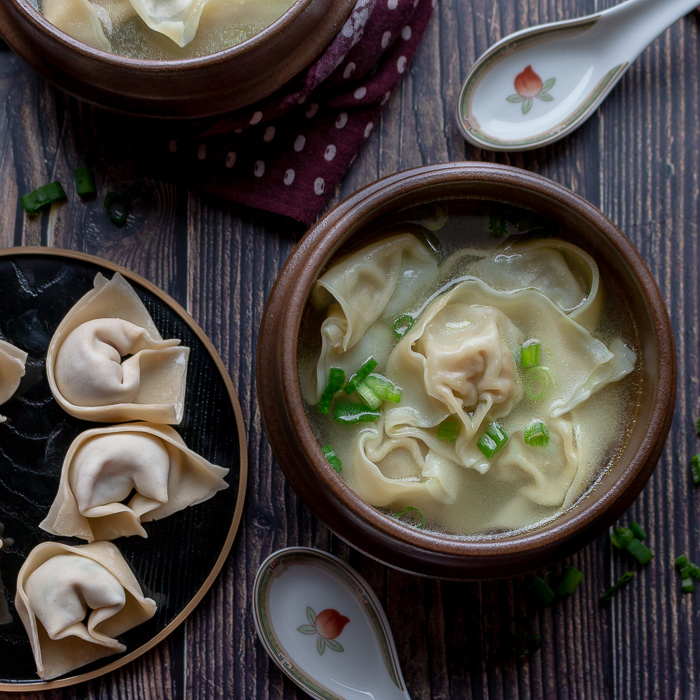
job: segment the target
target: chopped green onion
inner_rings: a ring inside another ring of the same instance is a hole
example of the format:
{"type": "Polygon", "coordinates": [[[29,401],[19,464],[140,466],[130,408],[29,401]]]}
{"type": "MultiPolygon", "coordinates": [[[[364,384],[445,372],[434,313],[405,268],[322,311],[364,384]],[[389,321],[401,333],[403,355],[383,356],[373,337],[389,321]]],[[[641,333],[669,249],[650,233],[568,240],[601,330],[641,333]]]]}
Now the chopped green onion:
{"type": "Polygon", "coordinates": [[[688,559],[683,555],[682,555],[677,558],[676,557],[675,563],[676,567],[680,569],[689,565],[690,563],[688,559]]]}
{"type": "Polygon", "coordinates": [[[654,557],[654,555],[651,550],[644,545],[640,540],[633,538],[627,545],[626,550],[643,566],[647,565],[654,557]]]}
{"type": "Polygon", "coordinates": [[[335,405],[334,420],[339,423],[348,424],[352,424],[362,422],[375,422],[380,416],[379,410],[370,409],[359,403],[350,403],[340,402],[335,405]]]}
{"type": "Polygon", "coordinates": [[[555,593],[549,585],[540,577],[536,577],[528,587],[526,591],[536,603],[539,607],[547,607],[555,598],[555,593]]]}
{"type": "Polygon", "coordinates": [[[377,361],[371,356],[350,379],[344,389],[345,392],[349,395],[356,391],[360,383],[362,383],[377,366],[377,361]]]}
{"type": "Polygon", "coordinates": [[[568,566],[563,577],[556,590],[556,593],[561,596],[569,595],[573,593],[583,579],[583,572],[572,566],[568,566]]]}
{"type": "Polygon", "coordinates": [[[681,577],[681,588],[683,593],[692,593],[694,590],[694,585],[691,578],[690,568],[687,566],[685,566],[680,568],[679,572],[681,577]]]}
{"type": "Polygon", "coordinates": [[[646,533],[641,526],[634,522],[630,524],[629,529],[632,533],[634,537],[638,540],[642,541],[646,539],[646,533]]]}
{"type": "Polygon", "coordinates": [[[607,602],[611,600],[617,593],[621,588],[634,578],[634,572],[625,572],[619,580],[604,593],[601,599],[601,602],[607,602]]]}
{"type": "Polygon", "coordinates": [[[528,399],[532,401],[540,401],[546,394],[552,381],[551,372],[545,367],[539,366],[537,367],[532,367],[526,370],[524,376],[524,390],[528,399]]]}
{"type": "Polygon", "coordinates": [[[96,187],[93,175],[89,168],[80,168],[73,171],[77,194],[82,198],[93,197],[96,193],[96,187]]]}
{"type": "Polygon", "coordinates": [[[363,381],[357,386],[356,390],[366,405],[373,409],[378,409],[381,405],[381,399],[365,381],[363,381]]]}
{"type": "Polygon", "coordinates": [[[618,526],[611,535],[610,538],[613,545],[620,549],[626,549],[628,545],[634,538],[634,536],[631,530],[618,526]]]}
{"type": "Polygon", "coordinates": [[[689,574],[694,578],[700,582],[700,567],[691,562],[684,555],[680,555],[675,561],[676,567],[680,570],[687,569],[689,574]]]}
{"type": "Polygon", "coordinates": [[[409,314],[406,314],[394,320],[393,327],[394,332],[397,337],[401,338],[412,329],[415,323],[415,318],[409,314]]]}
{"type": "Polygon", "coordinates": [[[400,402],[402,394],[401,389],[388,379],[380,374],[371,373],[364,381],[380,399],[390,401],[396,403],[400,402]]]}
{"type": "Polygon", "coordinates": [[[108,216],[113,223],[118,226],[122,226],[126,223],[131,207],[131,201],[128,196],[119,193],[111,192],[106,195],[104,202],[104,208],[108,216]]]}
{"type": "Polygon", "coordinates": [[[324,455],[331,466],[336,472],[340,473],[342,470],[342,462],[337,456],[331,444],[329,444],[321,448],[324,455]]]}
{"type": "Polygon", "coordinates": [[[690,467],[693,480],[696,485],[700,483],[700,454],[696,454],[691,458],[690,463],[690,467]]]}
{"type": "Polygon", "coordinates": [[[527,341],[521,348],[521,366],[524,368],[535,367],[540,365],[540,356],[541,344],[536,341],[527,341]]]}
{"type": "Polygon", "coordinates": [[[28,214],[33,214],[37,213],[52,203],[66,200],[67,196],[60,183],[56,181],[42,186],[27,194],[20,198],[23,207],[28,214]]]}
{"type": "Polygon", "coordinates": [[[508,639],[508,644],[509,650],[513,655],[520,656],[530,655],[534,653],[541,647],[542,639],[541,635],[535,633],[533,624],[531,620],[527,619],[520,621],[514,629],[509,630],[508,639]]]}
{"type": "Polygon", "coordinates": [[[455,442],[457,438],[460,428],[460,422],[456,419],[449,418],[444,420],[438,425],[437,434],[438,439],[448,442],[455,442]]]}
{"type": "Polygon", "coordinates": [[[531,423],[524,429],[524,440],[526,444],[536,447],[545,446],[549,445],[549,432],[546,426],[543,422],[538,420],[531,423]]]}
{"type": "Polygon", "coordinates": [[[323,414],[328,414],[330,410],[330,405],[333,398],[337,392],[341,390],[345,382],[345,373],[343,369],[335,367],[330,368],[326,386],[322,394],[317,407],[318,413],[323,414]]]}
{"type": "Polygon", "coordinates": [[[507,229],[504,215],[500,211],[496,211],[492,209],[488,221],[489,234],[496,239],[507,234],[507,229]]]}
{"type": "Polygon", "coordinates": [[[421,511],[417,508],[412,506],[408,506],[397,513],[393,516],[396,519],[400,519],[404,515],[408,513],[411,514],[415,514],[419,519],[419,524],[416,525],[417,528],[422,529],[425,527],[425,519],[421,511]]]}
{"type": "Polygon", "coordinates": [[[492,423],[478,441],[477,446],[484,455],[488,458],[493,457],[495,453],[499,451],[508,440],[508,436],[504,429],[497,423],[492,423]]]}
{"type": "Polygon", "coordinates": [[[694,579],[700,581],[700,567],[690,562],[689,561],[688,566],[690,573],[694,579]]]}

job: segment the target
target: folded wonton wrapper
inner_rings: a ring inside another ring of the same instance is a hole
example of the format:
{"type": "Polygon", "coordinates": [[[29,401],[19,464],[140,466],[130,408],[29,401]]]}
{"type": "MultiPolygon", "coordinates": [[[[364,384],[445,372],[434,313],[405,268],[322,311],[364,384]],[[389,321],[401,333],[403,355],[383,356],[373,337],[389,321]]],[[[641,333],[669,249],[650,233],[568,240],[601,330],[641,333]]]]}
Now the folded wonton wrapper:
{"type": "MultiPolygon", "coordinates": [[[[0,340],[0,404],[4,403],[9,400],[18,388],[20,381],[25,372],[25,366],[28,354],[8,342],[0,340]]],[[[6,420],[5,416],[0,415],[0,423],[6,420]]]]}
{"type": "Polygon", "coordinates": [[[48,515],[39,526],[55,535],[74,536],[88,541],[113,539],[123,536],[148,536],[141,523],[161,519],[185,508],[205,501],[228,486],[223,479],[229,470],[212,464],[188,448],[177,432],[168,426],[144,423],[132,423],[89,430],[80,434],[73,442],[64,461],[58,493],[48,515]]]}
{"type": "Polygon", "coordinates": [[[73,38],[86,44],[91,47],[105,51],[110,51],[110,42],[106,35],[98,13],[98,6],[88,0],[42,0],[42,13],[49,22],[73,38]]]}
{"type": "Polygon", "coordinates": [[[109,281],[99,273],[95,278],[95,287],[76,303],[59,325],[50,343],[47,355],[47,372],[50,386],[55,399],[66,412],[80,419],[101,422],[119,422],[131,420],[145,420],[158,423],[179,424],[183,416],[189,348],[180,347],[177,339],[163,340],[146,308],[132,288],[118,272],[109,281]]]}
{"type": "Polygon", "coordinates": [[[39,677],[49,680],[104,657],[125,651],[126,647],[115,637],[152,618],[156,611],[155,601],[145,597],[136,579],[116,546],[104,542],[73,547],[59,543],[44,542],[31,551],[18,575],[15,605],[29,636],[39,677]]]}

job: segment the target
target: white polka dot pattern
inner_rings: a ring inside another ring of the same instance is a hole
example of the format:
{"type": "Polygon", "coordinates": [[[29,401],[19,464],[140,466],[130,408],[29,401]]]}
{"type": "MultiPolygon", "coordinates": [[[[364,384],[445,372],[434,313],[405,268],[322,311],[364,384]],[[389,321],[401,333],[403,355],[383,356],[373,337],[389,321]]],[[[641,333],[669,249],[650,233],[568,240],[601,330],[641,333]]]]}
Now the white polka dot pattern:
{"type": "Polygon", "coordinates": [[[294,170],[290,168],[291,169],[287,169],[284,175],[283,181],[285,185],[289,186],[290,185],[294,182],[295,176],[295,172],[294,170]]]}
{"type": "Polygon", "coordinates": [[[253,115],[250,120],[250,124],[253,125],[257,124],[261,121],[263,117],[263,113],[260,111],[256,111],[253,115]]]}
{"type": "Polygon", "coordinates": [[[314,191],[316,195],[323,195],[325,188],[325,183],[324,179],[319,177],[314,182],[314,191]]]}
{"type": "Polygon", "coordinates": [[[338,129],[343,129],[347,123],[348,121],[348,114],[344,112],[338,116],[338,117],[335,123],[335,127],[338,129]]]}
{"type": "Polygon", "coordinates": [[[328,145],[324,154],[324,159],[329,162],[334,159],[337,151],[336,146],[332,144],[328,145]]]}
{"type": "Polygon", "coordinates": [[[236,158],[237,158],[236,152],[232,151],[231,151],[227,154],[225,164],[227,168],[233,168],[236,162],[236,158]]]}
{"type": "Polygon", "coordinates": [[[407,64],[407,60],[406,56],[400,56],[397,62],[397,71],[401,74],[405,71],[407,64]]]}
{"type": "Polygon", "coordinates": [[[254,175],[259,178],[263,176],[265,172],[265,164],[263,160],[259,160],[255,162],[254,171],[254,175]]]}
{"type": "Polygon", "coordinates": [[[268,143],[272,141],[274,139],[275,133],[275,127],[273,126],[268,126],[263,137],[263,140],[268,143]]]}
{"type": "Polygon", "coordinates": [[[364,86],[357,88],[354,93],[354,95],[355,99],[360,100],[364,98],[367,92],[367,89],[364,86]]]}
{"type": "Polygon", "coordinates": [[[305,113],[305,116],[310,119],[314,117],[315,117],[318,112],[320,106],[316,103],[314,103],[309,106],[305,113]]]}
{"type": "Polygon", "coordinates": [[[296,152],[301,152],[305,146],[306,140],[305,136],[301,135],[299,135],[296,139],[293,147],[296,152]]]}
{"type": "Polygon", "coordinates": [[[199,160],[204,160],[206,157],[206,144],[202,143],[203,144],[200,144],[198,149],[197,156],[199,160]]]}

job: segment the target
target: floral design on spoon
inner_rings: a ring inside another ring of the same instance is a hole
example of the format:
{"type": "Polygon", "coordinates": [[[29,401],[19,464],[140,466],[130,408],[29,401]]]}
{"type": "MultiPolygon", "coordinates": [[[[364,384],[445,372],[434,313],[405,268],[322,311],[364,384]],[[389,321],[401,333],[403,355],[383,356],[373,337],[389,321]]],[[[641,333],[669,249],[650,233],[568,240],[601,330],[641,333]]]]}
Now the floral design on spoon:
{"type": "Polygon", "coordinates": [[[307,605],[306,612],[306,616],[310,624],[302,625],[296,629],[301,633],[307,635],[317,634],[317,651],[321,656],[327,647],[336,652],[343,652],[344,650],[341,644],[335,640],[342,632],[344,628],[350,621],[348,617],[342,615],[334,609],[325,609],[317,615],[311,607],[307,605]]]}
{"type": "Polygon", "coordinates": [[[527,114],[532,108],[534,98],[547,102],[555,99],[547,92],[555,85],[556,78],[550,78],[544,83],[538,74],[533,70],[531,65],[528,65],[522,72],[517,75],[514,81],[514,87],[517,93],[505,98],[512,103],[521,103],[523,115],[527,114]]]}

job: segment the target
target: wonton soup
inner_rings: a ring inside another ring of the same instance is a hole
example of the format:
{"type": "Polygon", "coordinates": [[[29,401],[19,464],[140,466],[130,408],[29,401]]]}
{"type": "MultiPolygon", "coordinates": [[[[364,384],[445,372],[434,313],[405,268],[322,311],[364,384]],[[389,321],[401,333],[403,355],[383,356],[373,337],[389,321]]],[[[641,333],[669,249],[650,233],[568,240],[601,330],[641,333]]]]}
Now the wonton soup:
{"type": "Polygon", "coordinates": [[[518,532],[548,521],[575,505],[615,461],[624,447],[639,404],[640,375],[637,334],[628,309],[614,282],[589,254],[565,238],[565,233],[532,213],[504,205],[448,201],[407,210],[350,251],[332,261],[315,284],[301,326],[299,365],[300,386],[309,422],[330,464],[363,501],[410,524],[451,535],[479,536],[518,532]]]}
{"type": "Polygon", "coordinates": [[[55,26],[73,38],[95,48],[127,57],[151,60],[174,60],[198,57],[227,49],[250,38],[275,22],[294,4],[294,0],[31,0],[32,4],[55,26]]]}

